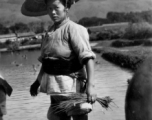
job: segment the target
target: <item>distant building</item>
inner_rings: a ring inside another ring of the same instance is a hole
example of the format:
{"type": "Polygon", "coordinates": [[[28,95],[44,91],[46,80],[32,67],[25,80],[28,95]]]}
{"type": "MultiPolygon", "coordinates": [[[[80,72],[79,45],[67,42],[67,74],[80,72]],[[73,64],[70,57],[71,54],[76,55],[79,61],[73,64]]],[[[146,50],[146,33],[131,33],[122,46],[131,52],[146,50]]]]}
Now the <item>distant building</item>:
{"type": "Polygon", "coordinates": [[[45,33],[38,33],[40,34],[36,34],[35,37],[38,39],[42,39],[45,35],[45,33]]]}
{"type": "Polygon", "coordinates": [[[8,40],[13,41],[20,40],[18,41],[31,38],[36,36],[35,33],[31,32],[27,33],[18,33],[17,36],[14,34],[0,35],[0,42],[2,43],[8,40]]]}
{"type": "Polygon", "coordinates": [[[14,34],[8,34],[10,35],[6,34],[8,35],[0,35],[0,42],[2,43],[8,40],[13,41],[15,41],[16,37],[16,35],[14,34]]]}
{"type": "Polygon", "coordinates": [[[28,39],[34,37],[35,37],[35,33],[31,32],[27,33],[18,33],[18,37],[17,35],[19,41],[22,40],[28,39]]]}

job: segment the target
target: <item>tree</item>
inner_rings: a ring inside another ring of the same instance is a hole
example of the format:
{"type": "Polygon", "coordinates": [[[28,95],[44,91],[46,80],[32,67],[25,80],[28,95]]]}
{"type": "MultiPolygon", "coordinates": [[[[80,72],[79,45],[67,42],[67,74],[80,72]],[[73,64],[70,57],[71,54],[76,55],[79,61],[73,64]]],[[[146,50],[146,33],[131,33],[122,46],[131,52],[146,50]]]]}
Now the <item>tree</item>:
{"type": "Polygon", "coordinates": [[[13,33],[18,33],[29,32],[30,30],[28,26],[26,24],[22,23],[15,23],[15,25],[11,26],[10,29],[11,29],[13,33]]]}
{"type": "Polygon", "coordinates": [[[9,33],[9,29],[5,27],[1,24],[0,25],[0,34],[8,34],[9,33]]]}
{"type": "Polygon", "coordinates": [[[28,25],[31,31],[33,31],[35,33],[40,33],[44,32],[45,28],[44,30],[44,23],[42,22],[30,22],[28,25]]]}
{"type": "Polygon", "coordinates": [[[96,26],[101,25],[107,23],[108,23],[107,19],[95,17],[89,17],[91,18],[85,17],[81,19],[80,19],[78,23],[79,24],[80,24],[86,27],[92,26],[96,26]]]}

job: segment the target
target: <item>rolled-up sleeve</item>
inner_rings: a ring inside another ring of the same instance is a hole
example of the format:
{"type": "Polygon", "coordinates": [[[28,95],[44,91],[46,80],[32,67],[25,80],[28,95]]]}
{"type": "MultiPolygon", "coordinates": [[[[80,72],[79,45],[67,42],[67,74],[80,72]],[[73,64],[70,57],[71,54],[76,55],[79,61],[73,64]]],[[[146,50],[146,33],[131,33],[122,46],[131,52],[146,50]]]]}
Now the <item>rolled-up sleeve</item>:
{"type": "Polygon", "coordinates": [[[41,53],[39,57],[38,56],[38,60],[41,64],[42,62],[42,42],[41,44],[41,53]]]}
{"type": "Polygon", "coordinates": [[[83,64],[86,59],[95,59],[96,57],[96,56],[91,49],[91,47],[89,41],[89,35],[87,31],[87,29],[82,26],[78,25],[73,25],[75,26],[70,27],[69,31],[70,35],[70,40],[72,48],[78,56],[80,61],[80,63],[82,63],[83,64]]]}
{"type": "Polygon", "coordinates": [[[40,50],[41,48],[41,53],[39,57],[38,56],[38,60],[41,64],[42,62],[42,60],[44,52],[43,48],[46,43],[46,38],[48,33],[43,34],[44,37],[42,39],[41,45],[40,50]]]}

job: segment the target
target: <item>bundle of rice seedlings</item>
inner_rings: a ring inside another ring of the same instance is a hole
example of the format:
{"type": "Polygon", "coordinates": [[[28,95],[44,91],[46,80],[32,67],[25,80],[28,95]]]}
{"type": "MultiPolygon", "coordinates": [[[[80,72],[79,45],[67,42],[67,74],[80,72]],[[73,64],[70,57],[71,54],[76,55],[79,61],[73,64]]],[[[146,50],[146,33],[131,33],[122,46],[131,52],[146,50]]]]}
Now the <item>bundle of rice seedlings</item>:
{"type": "MultiPolygon", "coordinates": [[[[71,110],[72,107],[78,104],[82,103],[86,103],[87,101],[87,96],[86,94],[82,94],[76,93],[74,94],[69,95],[71,96],[67,96],[67,100],[62,101],[58,104],[53,104],[53,111],[51,112],[58,113],[62,112],[66,112],[70,110],[71,110]]],[[[97,97],[96,100],[103,108],[107,109],[109,108],[109,104],[111,103],[113,99],[112,100],[109,96],[105,96],[107,97],[101,98],[97,97]]]]}

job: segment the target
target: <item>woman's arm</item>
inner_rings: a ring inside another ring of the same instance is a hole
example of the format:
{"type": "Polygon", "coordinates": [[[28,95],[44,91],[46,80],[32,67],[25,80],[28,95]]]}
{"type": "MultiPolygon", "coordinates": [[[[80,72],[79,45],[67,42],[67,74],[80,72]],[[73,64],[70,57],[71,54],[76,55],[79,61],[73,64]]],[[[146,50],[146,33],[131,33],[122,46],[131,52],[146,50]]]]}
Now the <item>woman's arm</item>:
{"type": "Polygon", "coordinates": [[[86,91],[88,98],[88,102],[93,103],[95,102],[96,98],[96,94],[94,88],[95,90],[94,86],[95,88],[94,81],[94,60],[92,59],[88,59],[87,63],[86,61],[86,65],[87,79],[87,86],[86,91]]]}
{"type": "Polygon", "coordinates": [[[44,72],[42,68],[42,65],[41,67],[39,73],[36,80],[38,80],[40,82],[42,78],[42,76],[44,72]]]}
{"type": "Polygon", "coordinates": [[[69,36],[70,44],[72,47],[72,51],[73,49],[75,54],[76,52],[76,56],[77,55],[80,62],[81,63],[86,66],[87,77],[88,81],[86,90],[88,97],[88,102],[94,103],[93,102],[95,101],[95,97],[93,97],[97,95],[95,95],[94,86],[94,60],[96,57],[96,56],[93,52],[90,45],[89,40],[89,35],[87,31],[87,29],[82,26],[80,26],[76,24],[72,24],[70,28],[68,33],[70,34],[69,36]]]}

